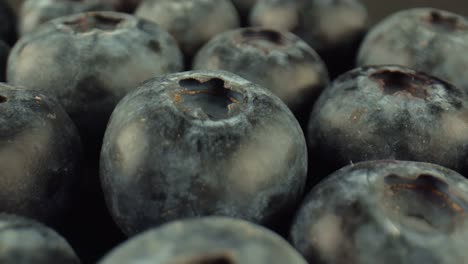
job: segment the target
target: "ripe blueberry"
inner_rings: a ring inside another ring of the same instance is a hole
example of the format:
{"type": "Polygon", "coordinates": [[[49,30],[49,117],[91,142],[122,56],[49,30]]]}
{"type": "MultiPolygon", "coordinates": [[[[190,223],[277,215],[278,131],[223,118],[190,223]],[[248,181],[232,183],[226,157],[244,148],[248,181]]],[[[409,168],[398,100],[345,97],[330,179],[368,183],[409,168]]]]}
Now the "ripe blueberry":
{"type": "Polygon", "coordinates": [[[9,58],[7,73],[8,82],[17,85],[38,90],[46,94],[55,95],[77,125],[86,147],[100,145],[107,121],[117,102],[128,92],[137,87],[140,82],[158,75],[181,70],[183,61],[175,40],[166,32],[153,23],[123,13],[105,12],[91,12],[59,18],[46,24],[39,30],[21,39],[14,47],[9,58]]]}
{"type": "Polygon", "coordinates": [[[405,67],[395,66],[375,66],[355,69],[341,76],[325,89],[316,103],[310,118],[308,136],[311,158],[311,174],[318,167],[326,168],[324,174],[337,169],[352,162],[379,159],[394,159],[420,161],[435,163],[455,170],[468,177],[468,95],[462,90],[441,80],[405,67]]]}
{"type": "Polygon", "coordinates": [[[73,123],[59,104],[52,98],[31,90],[19,89],[0,83],[0,169],[0,212],[12,213],[40,220],[49,224],[58,224],[66,213],[72,200],[79,174],[79,163],[81,159],[81,148],[80,139],[73,123]]]}
{"type": "Polygon", "coordinates": [[[291,233],[293,244],[310,263],[347,263],[352,264],[383,263],[387,264],[394,263],[408,264],[419,263],[438,263],[442,264],[465,263],[467,259],[466,242],[468,238],[468,181],[457,173],[437,165],[426,163],[388,160],[390,161],[371,161],[348,166],[336,172],[313,188],[306,198],[294,222],[291,233]]]}
{"type": "Polygon", "coordinates": [[[0,216],[0,243],[1,247],[0,254],[0,263],[10,263],[25,264],[29,263],[42,264],[56,263],[67,264],[79,264],[80,261],[71,247],[62,237],[53,230],[35,221],[17,216],[2,213],[0,216]]]}
{"type": "Polygon", "coordinates": [[[241,218],[274,227],[282,221],[282,217],[287,215],[301,196],[306,177],[307,157],[304,137],[298,122],[284,103],[268,91],[229,72],[217,71],[193,71],[174,74],[150,80],[124,98],[114,110],[107,129],[101,154],[101,179],[107,203],[116,222],[126,234],[133,234],[165,222],[182,218],[209,215],[221,215],[241,218]]]}
{"type": "Polygon", "coordinates": [[[306,262],[289,244],[276,234],[264,228],[242,220],[219,217],[202,217],[204,218],[175,221],[154,229],[150,230],[132,238],[112,251],[98,263],[102,264],[135,263],[151,263],[155,264],[176,263],[211,264],[237,264],[246,263],[269,264],[305,264],[306,262]]]}

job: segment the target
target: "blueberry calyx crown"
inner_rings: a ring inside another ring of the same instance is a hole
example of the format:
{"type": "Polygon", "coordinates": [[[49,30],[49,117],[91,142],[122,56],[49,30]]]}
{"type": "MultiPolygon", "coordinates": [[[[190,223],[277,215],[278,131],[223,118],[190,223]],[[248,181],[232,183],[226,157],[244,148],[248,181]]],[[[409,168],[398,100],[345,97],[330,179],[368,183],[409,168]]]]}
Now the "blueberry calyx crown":
{"type": "Polygon", "coordinates": [[[382,70],[371,74],[370,78],[378,83],[382,89],[384,94],[391,95],[396,95],[404,93],[420,99],[425,99],[428,95],[427,86],[434,84],[434,80],[429,77],[425,75],[414,73],[409,73],[401,71],[395,70],[382,70]]]}
{"type": "Polygon", "coordinates": [[[173,98],[175,105],[186,114],[193,118],[202,119],[219,120],[228,118],[239,112],[238,104],[243,100],[242,94],[226,87],[224,79],[214,78],[204,81],[193,78],[180,79],[178,83],[182,89],[177,92],[173,98]]]}
{"type": "Polygon", "coordinates": [[[247,40],[262,40],[270,42],[275,44],[280,45],[284,44],[285,41],[282,35],[278,32],[273,30],[265,29],[246,29],[241,32],[241,35],[247,40]]]}
{"type": "Polygon", "coordinates": [[[175,260],[174,263],[177,264],[234,264],[233,257],[227,252],[225,253],[221,253],[209,254],[202,256],[197,256],[182,260],[175,260]]]}
{"type": "Polygon", "coordinates": [[[447,15],[439,13],[441,12],[436,11],[432,11],[426,18],[425,16],[425,21],[429,23],[432,26],[441,31],[448,32],[458,30],[464,30],[468,29],[467,25],[463,24],[458,17],[451,15],[447,15]]]}
{"type": "Polygon", "coordinates": [[[427,174],[422,174],[412,179],[401,177],[395,174],[391,174],[384,177],[383,181],[384,189],[382,196],[381,203],[390,216],[392,215],[397,216],[398,222],[402,222],[408,224],[413,227],[424,230],[437,230],[446,233],[451,233],[456,228],[458,220],[465,217],[465,211],[468,210],[468,201],[458,192],[443,180],[437,177],[427,174]]]}
{"type": "Polygon", "coordinates": [[[270,50],[274,50],[283,47],[287,46],[288,41],[280,32],[273,30],[269,29],[257,28],[249,28],[241,30],[239,36],[237,40],[238,43],[252,46],[261,50],[265,53],[268,53],[270,50]]]}
{"type": "Polygon", "coordinates": [[[88,13],[83,15],[78,16],[71,20],[63,22],[65,23],[63,24],[71,28],[76,32],[81,33],[85,33],[97,29],[104,31],[112,31],[116,29],[124,20],[123,18],[113,16],[100,13],[88,13]]]}

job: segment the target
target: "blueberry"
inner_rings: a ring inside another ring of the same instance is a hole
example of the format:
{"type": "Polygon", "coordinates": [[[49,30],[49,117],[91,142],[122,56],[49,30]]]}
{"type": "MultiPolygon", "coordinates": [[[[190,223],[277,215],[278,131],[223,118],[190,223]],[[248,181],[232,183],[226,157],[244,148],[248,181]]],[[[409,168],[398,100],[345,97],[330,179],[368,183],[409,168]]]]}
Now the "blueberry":
{"type": "Polygon", "coordinates": [[[189,57],[193,56],[198,49],[213,36],[227,30],[239,27],[239,18],[236,10],[230,0],[144,0],[135,12],[137,16],[148,19],[155,22],[165,29],[175,37],[185,55],[189,57]]]}
{"type": "Polygon", "coordinates": [[[268,91],[229,72],[217,71],[193,71],[174,74],[150,80],[124,98],[114,110],[107,129],[102,150],[100,167],[102,184],[108,206],[116,222],[126,234],[132,234],[168,221],[188,217],[211,215],[221,215],[241,218],[270,226],[278,225],[295,205],[303,190],[306,176],[307,156],[304,136],[298,123],[286,105],[268,91]]]}
{"type": "Polygon", "coordinates": [[[123,13],[105,12],[89,12],[60,18],[47,23],[37,31],[21,39],[14,47],[9,58],[7,73],[8,82],[21,86],[32,88],[47,94],[56,96],[77,125],[85,145],[98,145],[103,135],[108,118],[118,101],[129,91],[137,87],[140,82],[158,75],[181,70],[183,61],[175,40],[166,32],[153,23],[123,13]]]}
{"type": "Polygon", "coordinates": [[[53,230],[35,221],[13,215],[4,214],[0,214],[0,263],[31,264],[29,263],[42,264],[56,263],[65,264],[79,264],[80,262],[74,251],[66,241],[58,234],[53,230]]]}
{"type": "Polygon", "coordinates": [[[387,160],[389,161],[371,161],[348,166],[334,173],[314,188],[307,196],[294,222],[291,233],[293,244],[310,263],[346,263],[353,264],[382,263],[386,264],[395,263],[407,264],[418,263],[448,264],[455,263],[466,263],[467,258],[466,243],[468,239],[467,218],[468,206],[468,181],[457,173],[443,167],[427,163],[387,160]]]}
{"type": "Polygon", "coordinates": [[[253,9],[250,15],[250,22],[252,26],[261,26],[284,31],[290,31],[296,34],[310,44],[313,49],[317,51],[327,64],[331,74],[333,77],[353,67],[355,59],[355,52],[367,28],[368,21],[367,10],[360,0],[259,0],[253,9]]]}
{"type": "Polygon", "coordinates": [[[375,26],[367,35],[359,51],[358,60],[358,65],[399,64],[419,70],[446,80],[468,91],[468,80],[465,76],[464,66],[468,64],[468,57],[463,55],[468,48],[468,20],[460,15],[432,8],[418,8],[401,11],[388,17],[375,26]]]}
{"type": "Polygon", "coordinates": [[[98,263],[102,264],[135,263],[152,263],[156,264],[171,263],[219,264],[255,263],[260,264],[282,264],[286,263],[293,264],[305,264],[306,262],[289,244],[276,234],[264,228],[242,220],[219,217],[204,217],[204,218],[176,221],[145,232],[129,240],[112,251],[98,263]]]}
{"type": "Polygon", "coordinates": [[[19,16],[19,32],[22,36],[35,31],[40,26],[44,23],[53,19],[69,15],[92,11],[99,11],[112,10],[112,6],[109,4],[101,0],[26,0],[21,7],[21,10],[19,16]]]}
{"type": "Polygon", "coordinates": [[[15,42],[17,37],[16,28],[16,18],[14,13],[9,4],[4,0],[0,0],[0,40],[4,41],[8,44],[11,45],[15,42]]]}
{"type": "Polygon", "coordinates": [[[311,167],[322,167],[326,173],[353,162],[377,159],[393,159],[422,161],[439,164],[457,171],[468,177],[468,98],[465,92],[437,78],[400,66],[371,66],[353,70],[336,79],[321,95],[314,107],[309,124],[308,136],[311,158],[311,167]]]}
{"type": "Polygon", "coordinates": [[[323,88],[329,84],[327,69],[316,52],[294,34],[261,28],[243,28],[222,33],[215,37],[200,50],[195,58],[193,69],[199,69],[224,70],[229,71],[258,84],[270,90],[281,99],[298,115],[303,112],[310,112],[311,106],[323,88]]]}
{"type": "Polygon", "coordinates": [[[19,89],[0,83],[0,169],[0,211],[22,215],[40,220],[50,224],[59,223],[66,212],[72,200],[79,172],[79,163],[81,156],[81,148],[79,136],[74,125],[66,113],[54,99],[34,91],[19,89]]]}

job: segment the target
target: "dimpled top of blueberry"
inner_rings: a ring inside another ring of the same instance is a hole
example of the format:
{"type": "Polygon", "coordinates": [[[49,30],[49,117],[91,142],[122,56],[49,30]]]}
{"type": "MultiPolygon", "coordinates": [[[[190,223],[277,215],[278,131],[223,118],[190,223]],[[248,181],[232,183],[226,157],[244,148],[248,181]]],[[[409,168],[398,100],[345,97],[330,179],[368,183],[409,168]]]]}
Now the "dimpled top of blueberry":
{"type": "Polygon", "coordinates": [[[106,12],[98,13],[93,13],[91,12],[86,15],[82,16],[77,16],[63,22],[63,24],[69,27],[74,31],[78,33],[82,33],[89,32],[94,30],[111,31],[118,29],[121,24],[125,21],[125,17],[116,15],[112,15],[112,13],[104,13],[106,12]]]}
{"type": "Polygon", "coordinates": [[[444,32],[464,31],[468,30],[468,24],[466,20],[462,19],[458,16],[453,14],[436,10],[432,10],[426,15],[421,18],[430,26],[432,26],[433,30],[444,32]]]}
{"type": "Polygon", "coordinates": [[[239,31],[239,35],[238,42],[244,44],[253,46],[263,50],[267,51],[271,49],[277,49],[291,44],[292,43],[279,32],[274,30],[270,30],[265,28],[249,28],[244,30],[239,31]]]}
{"type": "Polygon", "coordinates": [[[178,83],[181,89],[175,93],[173,102],[185,114],[194,118],[217,120],[227,118],[233,115],[241,109],[237,105],[243,102],[243,95],[239,92],[226,88],[224,79],[214,78],[203,81],[198,80],[194,78],[182,78],[178,83]]]}

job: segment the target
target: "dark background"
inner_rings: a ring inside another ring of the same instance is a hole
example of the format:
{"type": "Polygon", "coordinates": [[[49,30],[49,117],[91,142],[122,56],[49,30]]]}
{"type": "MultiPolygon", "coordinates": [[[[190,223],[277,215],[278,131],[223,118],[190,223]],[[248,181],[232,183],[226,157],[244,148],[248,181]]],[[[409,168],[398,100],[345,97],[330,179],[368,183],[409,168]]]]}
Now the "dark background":
{"type": "Polygon", "coordinates": [[[457,13],[461,15],[468,16],[468,2],[464,2],[467,0],[412,0],[408,1],[402,0],[392,0],[388,1],[376,0],[362,0],[366,5],[368,9],[370,18],[373,23],[388,15],[399,10],[405,9],[413,7],[431,7],[438,8],[457,13]]]}

